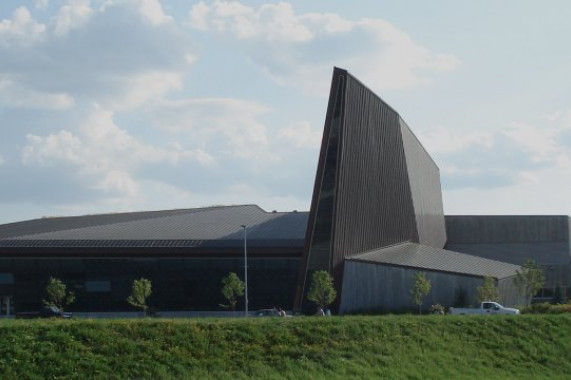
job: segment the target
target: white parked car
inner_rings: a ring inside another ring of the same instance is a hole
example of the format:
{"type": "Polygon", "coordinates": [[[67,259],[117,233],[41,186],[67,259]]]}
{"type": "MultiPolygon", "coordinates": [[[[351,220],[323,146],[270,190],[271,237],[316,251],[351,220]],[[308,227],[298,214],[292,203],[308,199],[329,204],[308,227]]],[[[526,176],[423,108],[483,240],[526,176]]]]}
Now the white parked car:
{"type": "Polygon", "coordinates": [[[520,310],[513,308],[507,308],[503,306],[496,302],[486,301],[487,302],[482,302],[479,308],[450,308],[449,313],[455,315],[467,315],[471,314],[476,315],[489,315],[494,314],[515,315],[520,314],[520,310]]]}

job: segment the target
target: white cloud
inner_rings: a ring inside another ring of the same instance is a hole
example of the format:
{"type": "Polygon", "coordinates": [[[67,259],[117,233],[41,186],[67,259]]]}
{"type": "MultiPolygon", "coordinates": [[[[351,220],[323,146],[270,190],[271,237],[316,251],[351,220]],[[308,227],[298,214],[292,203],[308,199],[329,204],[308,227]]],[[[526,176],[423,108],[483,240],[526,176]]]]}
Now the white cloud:
{"type": "Polygon", "coordinates": [[[126,87],[124,95],[120,98],[111,100],[108,105],[114,108],[134,108],[150,100],[157,100],[163,98],[170,90],[181,89],[181,74],[174,72],[148,72],[140,75],[135,75],[126,79],[126,87]]]}
{"type": "Polygon", "coordinates": [[[206,149],[215,149],[221,153],[243,158],[274,160],[275,156],[270,150],[265,125],[258,120],[262,115],[268,112],[268,108],[256,102],[233,99],[186,99],[175,101],[166,101],[159,104],[152,111],[153,124],[158,128],[176,134],[183,134],[191,137],[196,146],[206,149]]]}
{"type": "Polygon", "coordinates": [[[257,10],[238,2],[216,1],[210,5],[201,2],[192,8],[189,15],[190,25],[201,31],[215,33],[229,39],[240,40],[239,45],[252,60],[261,67],[279,84],[294,84],[302,87],[305,92],[322,94],[326,93],[332,66],[340,66],[348,69],[375,89],[401,89],[430,82],[428,72],[454,70],[460,61],[452,55],[435,53],[414,43],[409,35],[387,22],[379,19],[365,19],[351,21],[330,13],[296,14],[289,3],[265,4],[257,10]]]}
{"type": "Polygon", "coordinates": [[[53,167],[72,167],[76,168],[78,175],[85,180],[89,187],[108,192],[117,192],[126,196],[136,196],[139,190],[139,186],[135,176],[138,169],[145,165],[152,164],[175,165],[181,162],[191,162],[203,165],[211,165],[215,160],[205,152],[199,149],[195,150],[184,149],[178,145],[172,145],[163,148],[145,144],[117,126],[113,119],[113,113],[96,106],[80,129],[78,134],[63,130],[44,137],[31,134],[27,136],[28,145],[23,148],[22,157],[23,163],[28,166],[53,167]]]}
{"type": "Polygon", "coordinates": [[[557,140],[558,131],[554,129],[544,128],[540,128],[521,122],[511,122],[503,133],[529,153],[533,161],[539,162],[552,159],[557,156],[560,150],[557,140]]]}
{"type": "Polygon", "coordinates": [[[58,162],[64,162],[68,164],[81,164],[82,144],[80,140],[69,131],[63,130],[55,134],[53,134],[46,137],[42,137],[33,135],[27,135],[27,139],[30,145],[26,146],[23,151],[23,160],[24,164],[30,164],[35,163],[41,166],[51,166],[58,162]]]}
{"type": "Polygon", "coordinates": [[[0,46],[10,46],[19,45],[26,46],[32,44],[42,38],[44,35],[46,28],[44,24],[36,22],[32,17],[29,11],[26,7],[20,7],[13,12],[11,19],[5,19],[0,21],[0,46]]]}
{"type": "Polygon", "coordinates": [[[98,8],[92,7],[88,0],[69,0],[59,8],[49,27],[35,21],[26,7],[17,9],[11,19],[0,20],[0,76],[4,90],[0,97],[0,104],[9,107],[28,107],[60,109],[82,102],[96,102],[114,110],[137,107],[149,101],[165,96],[167,92],[180,88],[182,78],[196,59],[196,55],[188,34],[172,22],[155,0],[109,1],[98,8]],[[23,96],[10,96],[9,89],[23,96]]]}
{"type": "Polygon", "coordinates": [[[571,169],[548,168],[535,173],[532,181],[523,180],[504,187],[493,187],[485,188],[467,187],[448,189],[443,189],[443,200],[445,214],[478,215],[484,214],[501,215],[522,214],[531,215],[535,214],[542,215],[556,215],[571,214],[569,206],[568,192],[561,189],[571,189],[571,169]]]}
{"type": "Polygon", "coordinates": [[[481,132],[470,134],[454,134],[450,128],[440,126],[435,128],[423,131],[424,132],[419,133],[421,143],[431,154],[438,153],[447,153],[461,150],[470,145],[477,144],[486,147],[491,147],[493,137],[491,133],[487,132],[481,132]]]}
{"type": "Polygon", "coordinates": [[[448,189],[477,187],[482,188],[507,187],[518,184],[538,183],[547,170],[569,170],[571,166],[571,128],[566,128],[565,112],[560,112],[558,117],[551,116],[545,119],[550,120],[539,126],[521,122],[511,122],[501,129],[470,134],[452,133],[450,129],[439,127],[418,134],[421,142],[440,165],[443,181],[443,186],[448,189]]]}
{"type": "Polygon", "coordinates": [[[80,27],[84,25],[92,15],[94,12],[90,5],[90,0],[69,0],[67,4],[63,5],[59,10],[58,14],[55,20],[54,34],[58,36],[63,36],[68,34],[71,29],[80,27]]]}
{"type": "Polygon", "coordinates": [[[544,119],[550,122],[555,123],[553,122],[559,123],[561,129],[571,129],[571,108],[567,108],[565,109],[556,111],[552,113],[544,115],[544,119]]]}
{"type": "Polygon", "coordinates": [[[289,126],[278,131],[278,137],[292,143],[299,148],[306,148],[319,149],[322,136],[322,131],[312,129],[309,123],[305,122],[301,122],[289,126]]]}
{"type": "Polygon", "coordinates": [[[164,24],[171,23],[173,20],[172,16],[168,15],[165,13],[159,0],[108,0],[102,5],[101,10],[105,11],[108,7],[122,7],[136,9],[144,20],[154,26],[158,26],[164,24]]]}
{"type": "Polygon", "coordinates": [[[291,43],[289,42],[307,42],[319,34],[332,34],[351,31],[352,23],[334,14],[326,13],[322,14],[312,13],[301,15],[296,15],[291,4],[284,2],[263,5],[257,10],[237,2],[215,1],[210,7],[202,0],[192,8],[189,15],[190,22],[193,27],[200,30],[213,30],[220,33],[228,33],[239,39],[263,39],[267,41],[291,43]]]}
{"type": "Polygon", "coordinates": [[[49,0],[36,0],[35,3],[36,10],[37,9],[46,9],[49,4],[49,0]]]}
{"type": "Polygon", "coordinates": [[[161,4],[159,0],[138,0],[139,5],[141,14],[145,16],[153,25],[157,26],[165,23],[169,23],[173,21],[173,18],[170,16],[165,14],[161,4]]]}
{"type": "Polygon", "coordinates": [[[189,15],[189,20],[191,25],[196,29],[204,31],[208,30],[209,26],[208,24],[209,20],[210,7],[206,5],[203,1],[202,1],[195,5],[194,5],[189,15]]]}
{"type": "Polygon", "coordinates": [[[16,83],[10,80],[6,80],[0,79],[0,103],[12,107],[35,108],[42,108],[60,110],[66,109],[72,107],[74,104],[74,100],[69,94],[63,93],[49,93],[36,91],[32,88],[27,88],[24,84],[16,83]]]}

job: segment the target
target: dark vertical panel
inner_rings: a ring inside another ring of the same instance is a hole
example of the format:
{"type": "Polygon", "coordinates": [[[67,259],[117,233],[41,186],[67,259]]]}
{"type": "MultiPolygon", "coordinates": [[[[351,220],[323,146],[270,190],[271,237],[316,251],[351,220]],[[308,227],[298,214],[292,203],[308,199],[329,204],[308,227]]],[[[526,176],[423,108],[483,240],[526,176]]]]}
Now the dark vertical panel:
{"type": "Polygon", "coordinates": [[[408,177],[410,184],[411,191],[419,237],[419,243],[437,248],[442,248],[446,242],[446,234],[442,200],[439,170],[437,166],[404,121],[400,119],[401,131],[405,153],[408,177]]]}
{"type": "Polygon", "coordinates": [[[344,81],[345,71],[335,67],[333,74],[320,153],[308,221],[303,253],[296,283],[294,298],[294,308],[299,310],[305,301],[306,285],[307,280],[316,269],[330,270],[330,254],[333,217],[333,201],[337,171],[337,157],[339,145],[338,135],[342,119],[341,115],[344,105],[344,81]],[[330,236],[328,244],[320,243],[322,247],[315,247],[316,237],[316,229],[318,234],[330,236]],[[312,252],[316,254],[317,258],[312,257],[312,252]],[[329,220],[324,220],[327,213],[329,220]],[[335,163],[331,162],[334,155],[335,163]],[[329,154],[329,164],[326,163],[329,154]]]}
{"type": "Polygon", "coordinates": [[[345,258],[360,252],[408,240],[417,241],[414,213],[406,169],[405,155],[400,132],[399,115],[356,79],[348,75],[346,94],[346,114],[342,129],[342,152],[340,161],[335,216],[335,231],[332,262],[333,268],[345,258]]]}

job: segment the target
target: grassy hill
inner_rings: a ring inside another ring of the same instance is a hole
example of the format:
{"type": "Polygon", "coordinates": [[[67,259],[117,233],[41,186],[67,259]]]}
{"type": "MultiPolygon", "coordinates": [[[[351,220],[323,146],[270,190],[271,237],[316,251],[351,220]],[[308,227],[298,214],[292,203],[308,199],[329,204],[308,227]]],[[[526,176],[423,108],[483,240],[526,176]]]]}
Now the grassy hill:
{"type": "Polygon", "coordinates": [[[571,315],[522,315],[513,317],[451,316],[316,317],[197,320],[182,319],[96,320],[0,321],[0,378],[66,378],[114,378],[159,379],[182,378],[242,379],[253,378],[273,379],[400,378],[415,379],[438,378],[510,379],[535,378],[569,378],[571,371],[571,315]]]}

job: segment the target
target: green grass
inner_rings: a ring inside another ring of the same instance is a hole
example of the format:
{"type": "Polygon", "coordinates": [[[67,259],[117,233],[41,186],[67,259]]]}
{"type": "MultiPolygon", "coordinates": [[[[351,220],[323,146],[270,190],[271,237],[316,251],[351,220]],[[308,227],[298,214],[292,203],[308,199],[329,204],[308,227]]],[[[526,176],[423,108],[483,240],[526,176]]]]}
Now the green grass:
{"type": "Polygon", "coordinates": [[[334,379],[357,378],[424,379],[458,378],[491,379],[569,378],[571,371],[571,315],[525,315],[509,317],[459,316],[361,316],[322,318],[318,317],[242,319],[184,319],[96,320],[0,321],[0,378],[37,379],[83,379],[90,378],[113,379],[169,379],[173,378],[220,379],[334,379]]]}

